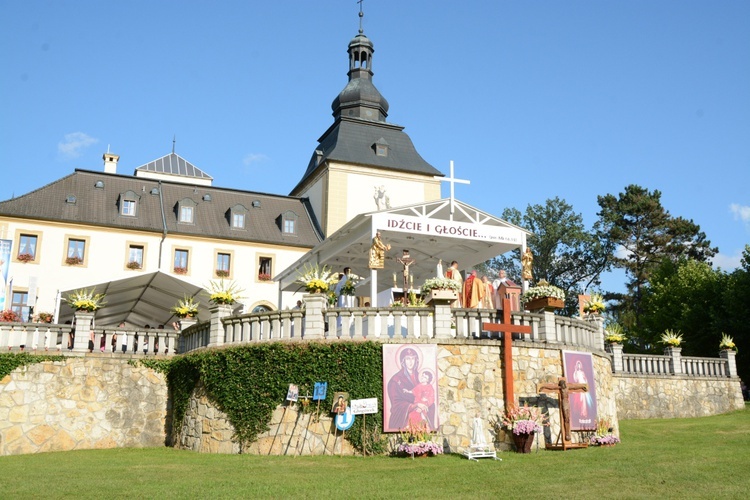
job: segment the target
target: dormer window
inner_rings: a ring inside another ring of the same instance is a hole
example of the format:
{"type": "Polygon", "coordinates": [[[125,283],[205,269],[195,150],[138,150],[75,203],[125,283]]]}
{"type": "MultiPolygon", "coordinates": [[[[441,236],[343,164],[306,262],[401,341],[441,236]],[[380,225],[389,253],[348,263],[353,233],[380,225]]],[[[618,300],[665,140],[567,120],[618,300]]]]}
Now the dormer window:
{"type": "Polygon", "coordinates": [[[193,224],[195,220],[195,214],[196,204],[193,200],[189,198],[182,199],[178,203],[177,210],[178,222],[184,224],[193,224]]]}
{"type": "Polygon", "coordinates": [[[282,214],[282,230],[284,234],[288,234],[292,235],[296,234],[296,223],[298,218],[297,214],[291,211],[287,211],[282,214]]]}
{"type": "Polygon", "coordinates": [[[238,204],[231,207],[228,214],[229,221],[232,229],[245,229],[248,210],[247,208],[240,204],[238,204]]]}
{"type": "Polygon", "coordinates": [[[134,192],[135,191],[129,190],[125,192],[120,194],[119,202],[120,214],[123,216],[127,216],[132,217],[136,216],[137,204],[140,198],[141,197],[134,192]]]}
{"type": "Polygon", "coordinates": [[[376,156],[387,157],[389,150],[389,146],[387,142],[382,138],[381,138],[373,144],[373,148],[376,156]]]}

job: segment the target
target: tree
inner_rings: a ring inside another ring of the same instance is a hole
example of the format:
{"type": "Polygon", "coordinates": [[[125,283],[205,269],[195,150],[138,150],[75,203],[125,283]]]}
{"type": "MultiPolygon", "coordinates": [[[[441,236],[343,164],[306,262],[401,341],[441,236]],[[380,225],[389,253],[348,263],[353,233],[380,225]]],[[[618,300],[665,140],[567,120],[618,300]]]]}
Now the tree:
{"type": "Polygon", "coordinates": [[[607,242],[608,246],[620,249],[613,260],[613,266],[625,269],[630,278],[627,284],[629,293],[623,306],[633,312],[635,329],[639,328],[643,311],[641,303],[644,289],[654,268],[665,258],[675,262],[684,256],[704,263],[719,251],[712,247],[698,225],[680,217],[674,218],[665,210],[660,201],[661,193],[657,190],[650,192],[645,188],[635,185],[630,185],[617,197],[610,194],[598,197],[598,203],[601,208],[595,228],[599,237],[607,242]]]}
{"type": "MultiPolygon", "coordinates": [[[[543,279],[565,291],[566,295],[566,313],[571,314],[577,310],[577,293],[593,285],[598,285],[601,273],[609,267],[611,248],[604,244],[591,233],[585,229],[582,216],[574,212],[572,206],[558,197],[546,201],[544,205],[528,205],[524,214],[513,208],[505,209],[501,216],[504,220],[527,229],[533,233],[526,241],[534,256],[532,271],[535,281],[543,279]]],[[[495,274],[501,269],[505,270],[510,278],[520,283],[520,251],[515,251],[508,255],[498,257],[487,262],[481,270],[489,274],[495,274]]]]}

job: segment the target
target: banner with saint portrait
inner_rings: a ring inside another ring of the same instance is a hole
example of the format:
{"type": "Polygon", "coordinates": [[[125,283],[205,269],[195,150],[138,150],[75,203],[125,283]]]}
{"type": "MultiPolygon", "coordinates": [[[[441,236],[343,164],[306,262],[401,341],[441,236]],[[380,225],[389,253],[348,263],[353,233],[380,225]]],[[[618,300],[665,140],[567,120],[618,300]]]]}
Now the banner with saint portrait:
{"type": "Polygon", "coordinates": [[[384,344],[383,349],[383,418],[384,432],[398,432],[410,426],[418,426],[433,431],[439,427],[437,364],[437,346],[428,344],[384,344]]]}
{"type": "Polygon", "coordinates": [[[588,384],[588,392],[570,392],[569,397],[571,430],[595,430],[597,426],[597,402],[593,363],[593,358],[591,353],[571,351],[563,351],[563,364],[566,381],[569,383],[588,384]]]}

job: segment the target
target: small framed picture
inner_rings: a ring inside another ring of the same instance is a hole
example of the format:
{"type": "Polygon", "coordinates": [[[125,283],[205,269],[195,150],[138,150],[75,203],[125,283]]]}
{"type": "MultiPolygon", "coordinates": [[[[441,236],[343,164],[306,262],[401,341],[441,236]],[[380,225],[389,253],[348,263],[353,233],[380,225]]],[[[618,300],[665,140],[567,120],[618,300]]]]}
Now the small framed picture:
{"type": "Polygon", "coordinates": [[[338,414],[344,414],[348,406],[349,398],[349,394],[345,392],[335,392],[333,399],[333,404],[331,412],[338,414]]]}

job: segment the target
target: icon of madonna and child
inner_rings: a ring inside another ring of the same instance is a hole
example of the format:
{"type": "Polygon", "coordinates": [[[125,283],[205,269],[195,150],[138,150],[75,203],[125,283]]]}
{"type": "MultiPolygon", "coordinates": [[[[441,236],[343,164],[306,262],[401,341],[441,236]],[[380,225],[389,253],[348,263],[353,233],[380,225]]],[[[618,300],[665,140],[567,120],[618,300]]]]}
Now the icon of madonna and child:
{"type": "Polygon", "coordinates": [[[384,432],[398,432],[410,426],[425,427],[432,431],[439,427],[438,410],[437,359],[437,346],[413,344],[395,345],[385,344],[383,348],[384,414],[384,432]]]}

